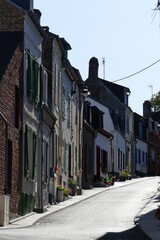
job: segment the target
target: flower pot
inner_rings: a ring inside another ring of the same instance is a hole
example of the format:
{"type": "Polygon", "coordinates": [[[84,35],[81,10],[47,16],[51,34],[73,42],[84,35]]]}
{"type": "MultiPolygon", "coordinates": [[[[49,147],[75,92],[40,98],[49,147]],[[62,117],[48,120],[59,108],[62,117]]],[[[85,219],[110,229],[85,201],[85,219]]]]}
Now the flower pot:
{"type": "Polygon", "coordinates": [[[75,196],[77,192],[77,184],[71,184],[70,187],[72,190],[72,196],[75,196]]]}
{"type": "Polygon", "coordinates": [[[64,191],[62,190],[58,190],[58,194],[57,199],[58,197],[58,202],[62,202],[64,197],[64,191]]]}

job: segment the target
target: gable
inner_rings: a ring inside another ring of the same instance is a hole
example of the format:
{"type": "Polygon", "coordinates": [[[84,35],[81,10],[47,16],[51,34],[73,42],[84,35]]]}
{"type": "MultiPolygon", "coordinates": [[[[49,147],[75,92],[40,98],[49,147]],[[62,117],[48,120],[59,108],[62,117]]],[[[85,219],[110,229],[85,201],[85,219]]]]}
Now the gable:
{"type": "Polygon", "coordinates": [[[2,79],[3,75],[5,72],[9,64],[16,49],[18,45],[22,39],[23,37],[23,33],[21,32],[0,32],[0,80],[2,79]]]}

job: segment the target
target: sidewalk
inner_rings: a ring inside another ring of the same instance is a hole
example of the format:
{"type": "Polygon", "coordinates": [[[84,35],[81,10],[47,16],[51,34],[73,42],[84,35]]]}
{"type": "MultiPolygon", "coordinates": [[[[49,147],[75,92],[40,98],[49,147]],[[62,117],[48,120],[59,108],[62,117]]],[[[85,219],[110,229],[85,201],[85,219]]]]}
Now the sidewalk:
{"type": "Polygon", "coordinates": [[[155,212],[157,208],[160,204],[160,190],[151,200],[147,205],[142,211],[140,214],[139,220],[138,221],[141,228],[152,240],[160,240],[160,220],[158,220],[155,216],[155,212]]]}
{"type": "MultiPolygon", "coordinates": [[[[32,225],[36,223],[39,219],[44,217],[50,214],[61,210],[67,207],[75,204],[98,194],[102,192],[111,190],[112,189],[122,187],[130,184],[134,184],[136,182],[145,180],[145,178],[137,178],[139,179],[134,179],[123,182],[115,182],[114,186],[111,186],[107,188],[95,188],[87,190],[84,190],[84,191],[83,195],[77,195],[72,197],[68,200],[61,202],[56,205],[52,205],[48,208],[46,212],[40,214],[33,212],[24,216],[20,217],[16,219],[12,220],[8,226],[2,227],[3,229],[20,228],[27,227],[32,225]]],[[[158,205],[160,205],[160,192],[152,192],[152,197],[148,204],[145,207],[139,214],[135,219],[138,223],[144,232],[151,237],[152,240],[160,240],[160,220],[155,219],[155,209],[156,211],[158,205]]],[[[159,188],[160,186],[160,177],[159,179],[159,188]]]]}

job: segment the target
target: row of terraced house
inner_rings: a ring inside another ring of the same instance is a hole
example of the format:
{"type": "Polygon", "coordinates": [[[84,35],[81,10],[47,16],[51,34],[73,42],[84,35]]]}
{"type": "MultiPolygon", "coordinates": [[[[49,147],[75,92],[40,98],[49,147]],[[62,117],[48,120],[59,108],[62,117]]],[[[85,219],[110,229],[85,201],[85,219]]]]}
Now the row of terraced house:
{"type": "Polygon", "coordinates": [[[41,213],[47,207],[57,201],[57,186],[68,187],[68,179],[74,180],[78,189],[92,188],[104,178],[111,174],[118,178],[120,173],[125,170],[133,177],[139,176],[156,175],[160,174],[160,133],[159,129],[160,119],[160,112],[152,113],[149,101],[145,101],[143,105],[144,112],[143,116],[133,113],[128,103],[130,92],[129,88],[107,81],[98,77],[98,60],[94,57],[89,60],[89,76],[84,82],[78,69],[72,66],[68,58],[68,53],[71,49],[70,44],[63,38],[49,31],[49,26],[42,27],[40,23],[41,13],[38,9],[33,9],[33,0],[0,0],[0,225],[8,224],[9,220],[18,216],[34,211],[41,213]]]}

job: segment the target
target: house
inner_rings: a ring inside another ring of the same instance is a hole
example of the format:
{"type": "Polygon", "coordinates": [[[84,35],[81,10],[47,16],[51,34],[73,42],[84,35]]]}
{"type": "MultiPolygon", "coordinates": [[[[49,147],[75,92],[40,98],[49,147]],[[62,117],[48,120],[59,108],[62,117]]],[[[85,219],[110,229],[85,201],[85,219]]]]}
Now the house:
{"type": "Polygon", "coordinates": [[[94,185],[96,184],[95,182],[97,181],[101,181],[101,177],[102,178],[108,177],[108,174],[112,174],[114,175],[112,167],[112,160],[113,162],[112,155],[112,145],[113,135],[108,132],[104,126],[104,121],[106,121],[105,115],[105,111],[104,113],[97,105],[99,104],[94,105],[96,106],[92,105],[92,108],[91,106],[93,121],[92,119],[93,127],[96,132],[95,134],[94,143],[94,185]]]}
{"type": "MultiPolygon", "coordinates": [[[[64,70],[66,66],[67,58],[67,51],[71,49],[70,45],[64,39],[62,40],[59,36],[54,34],[49,31],[49,27],[43,27],[47,35],[46,41],[44,47],[44,65],[48,72],[48,93],[50,100],[48,103],[51,111],[56,120],[54,125],[53,140],[53,154],[52,158],[53,170],[53,174],[52,183],[50,187],[51,194],[52,198],[51,203],[52,201],[57,202],[57,185],[61,184],[62,185],[64,177],[66,170],[68,173],[68,158],[69,150],[67,151],[66,146],[69,147],[69,143],[66,143],[64,137],[62,124],[65,117],[65,110],[66,104],[65,106],[66,101],[65,96],[65,85],[63,84],[63,80],[64,70]],[[66,150],[68,155],[66,157],[66,150]]],[[[67,141],[71,138],[67,131],[67,141]]],[[[71,99],[71,87],[69,86],[70,97],[71,99]]],[[[64,181],[64,185],[66,185],[66,181],[68,181],[68,177],[64,181]]]]}
{"type": "Polygon", "coordinates": [[[87,100],[90,104],[92,120],[92,127],[95,131],[94,136],[94,152],[93,156],[94,170],[94,181],[99,181],[102,177],[106,177],[110,174],[114,175],[114,157],[113,159],[114,153],[114,130],[113,132],[114,127],[108,108],[102,104],[92,99],[92,96],[88,96],[90,97],[87,97],[87,100]]]}
{"type": "Polygon", "coordinates": [[[89,66],[89,76],[85,82],[91,94],[90,98],[95,101],[101,105],[100,109],[107,114],[108,118],[104,123],[105,125],[104,129],[110,133],[114,136],[113,144],[112,165],[112,171],[117,177],[122,170],[127,170],[131,173],[132,169],[131,165],[133,166],[132,146],[133,136],[132,138],[133,130],[133,114],[131,110],[128,106],[128,101],[130,90],[123,86],[113,83],[104,80],[98,77],[98,60],[94,57],[90,59],[89,66]]]}
{"type": "Polygon", "coordinates": [[[44,65],[48,72],[48,87],[49,95],[51,100],[50,103],[52,112],[56,119],[54,127],[54,146],[53,163],[55,171],[53,182],[53,200],[57,202],[57,193],[56,189],[59,184],[65,187],[68,187],[68,178],[74,178],[74,179],[80,187],[81,183],[81,169],[82,164],[81,162],[82,148],[83,110],[83,97],[81,93],[83,88],[83,82],[80,74],[78,70],[72,66],[67,57],[68,51],[72,48],[67,41],[57,35],[50,32],[48,27],[43,27],[47,35],[47,36],[44,48],[44,65]]]}
{"type": "Polygon", "coordinates": [[[82,193],[81,188],[82,190],[82,159],[83,139],[83,114],[84,102],[85,98],[88,93],[88,89],[86,89],[80,73],[79,70],[72,66],[73,70],[73,77],[74,81],[72,87],[72,98],[71,127],[72,136],[71,147],[71,167],[70,171],[69,176],[70,177],[76,181],[78,189],[80,189],[80,194],[82,193]]]}
{"type": "Polygon", "coordinates": [[[148,155],[148,151],[147,132],[147,120],[143,118],[143,117],[136,113],[134,113],[134,137],[135,145],[134,143],[135,149],[135,174],[138,176],[147,176],[148,170],[148,159],[147,161],[148,155]]]}
{"type": "Polygon", "coordinates": [[[92,121],[92,117],[91,104],[90,102],[86,100],[84,103],[84,111],[83,116],[84,114],[83,131],[83,146],[82,165],[82,185],[84,189],[88,189],[93,188],[94,182],[94,147],[95,129],[93,128],[92,121]]]}
{"type": "Polygon", "coordinates": [[[143,104],[143,116],[145,120],[146,118],[147,124],[147,134],[148,152],[148,157],[147,161],[148,165],[148,175],[151,176],[159,175],[160,173],[160,144],[159,131],[160,125],[159,127],[160,119],[160,113],[158,112],[152,112],[151,110],[151,106],[149,101],[145,101],[143,104]]]}
{"type": "MultiPolygon", "coordinates": [[[[40,20],[41,14],[39,10],[33,10],[33,0],[21,1],[6,1],[1,1],[0,31],[12,33],[16,34],[15,38],[19,39],[19,32],[21,33],[23,45],[21,49],[22,59],[20,56],[18,62],[23,70],[21,77],[21,85],[18,82],[18,77],[14,78],[17,83],[15,85],[15,103],[16,101],[15,109],[21,109],[20,112],[15,116],[16,126],[18,126],[18,116],[22,117],[22,127],[19,138],[16,138],[22,141],[19,145],[20,158],[22,159],[21,168],[16,168],[22,175],[22,188],[18,188],[21,193],[21,206],[15,202],[14,211],[18,214],[25,214],[34,210],[40,212],[48,205],[50,192],[48,186],[50,181],[49,176],[52,175],[51,170],[53,167],[51,160],[53,155],[53,150],[52,146],[53,140],[53,131],[56,118],[52,113],[50,109],[50,100],[48,92],[43,93],[43,87],[47,92],[48,80],[48,76],[43,66],[42,58],[43,54],[43,42],[46,35],[44,30],[40,25],[40,20]],[[23,88],[23,92],[19,91],[23,88]],[[23,108],[19,108],[18,104],[23,108]]],[[[15,182],[14,177],[11,181],[15,182]]],[[[16,64],[14,66],[16,69],[16,64]]],[[[19,74],[21,73],[19,69],[19,74]]]]}
{"type": "MultiPolygon", "coordinates": [[[[0,32],[0,100],[0,144],[1,148],[0,163],[0,219],[0,225],[5,225],[9,223],[9,219],[13,218],[18,215],[22,215],[22,196],[21,198],[22,190],[22,143],[23,121],[23,105],[22,96],[23,84],[22,80],[23,72],[23,67],[22,63],[23,59],[23,35],[20,31],[16,33],[7,31],[5,32],[0,32]]],[[[1,27],[1,21],[0,23],[0,29],[1,27]]]]}

